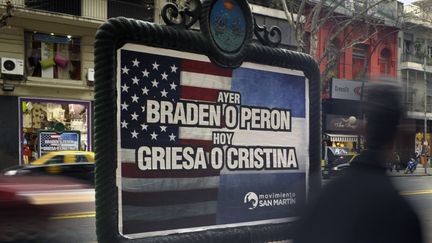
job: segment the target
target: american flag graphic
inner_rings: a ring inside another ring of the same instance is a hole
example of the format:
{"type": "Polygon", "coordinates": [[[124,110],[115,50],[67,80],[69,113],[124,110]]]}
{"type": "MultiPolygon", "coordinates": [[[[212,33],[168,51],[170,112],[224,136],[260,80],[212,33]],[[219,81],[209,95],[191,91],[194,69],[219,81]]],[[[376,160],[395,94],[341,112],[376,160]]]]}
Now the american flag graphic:
{"type": "MultiPolygon", "coordinates": [[[[230,185],[222,183],[222,175],[220,171],[211,169],[199,170],[160,170],[140,171],[136,162],[136,150],[142,146],[158,147],[177,146],[186,146],[203,147],[207,153],[214,146],[212,142],[212,131],[221,131],[225,128],[188,127],[169,124],[147,124],[146,119],[146,99],[174,102],[189,101],[216,103],[220,91],[234,91],[242,94],[242,105],[288,108],[292,109],[293,117],[293,132],[289,133],[237,131],[236,142],[248,146],[253,146],[258,144],[280,146],[295,142],[303,146],[298,152],[298,157],[303,160],[307,153],[307,127],[304,122],[306,114],[304,77],[296,79],[290,84],[286,82],[288,75],[279,73],[266,72],[243,68],[232,70],[218,67],[208,61],[200,60],[196,58],[174,57],[170,55],[157,54],[137,51],[132,48],[120,50],[118,69],[119,74],[118,91],[118,120],[121,172],[119,196],[121,233],[127,235],[187,228],[211,226],[229,222],[217,216],[225,206],[217,202],[222,190],[231,190],[230,185]],[[266,83],[268,79],[276,80],[272,83],[266,83]]],[[[243,197],[239,202],[243,203],[243,197]]]]}
{"type": "Polygon", "coordinates": [[[52,151],[63,150],[79,150],[79,134],[76,132],[67,132],[60,134],[57,133],[53,131],[42,131],[40,134],[39,140],[39,144],[41,155],[45,154],[52,151]]]}
{"type": "Polygon", "coordinates": [[[216,102],[219,90],[230,90],[232,70],[217,67],[211,63],[122,50],[121,61],[121,94],[120,107],[121,111],[120,122],[121,130],[122,172],[123,233],[128,234],[139,232],[159,231],[176,228],[189,228],[199,226],[214,225],[216,221],[216,206],[219,180],[219,171],[210,169],[192,171],[140,171],[135,163],[135,149],[142,145],[153,146],[162,146],[189,145],[203,147],[207,152],[212,146],[211,135],[212,129],[160,124],[147,124],[145,119],[146,115],[145,99],[164,100],[174,102],[181,100],[190,100],[210,102],[216,102]]]}

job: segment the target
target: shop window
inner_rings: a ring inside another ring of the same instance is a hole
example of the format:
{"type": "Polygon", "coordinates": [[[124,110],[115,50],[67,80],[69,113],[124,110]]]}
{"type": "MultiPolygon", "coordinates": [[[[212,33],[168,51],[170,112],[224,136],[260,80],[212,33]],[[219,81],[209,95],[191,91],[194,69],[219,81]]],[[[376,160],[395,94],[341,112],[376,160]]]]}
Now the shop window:
{"type": "Polygon", "coordinates": [[[409,33],[403,33],[403,53],[412,53],[414,48],[414,42],[413,44],[414,39],[414,35],[409,33]]]}
{"type": "Polygon", "coordinates": [[[64,161],[64,156],[62,155],[57,155],[52,158],[48,160],[47,160],[46,164],[50,165],[55,164],[62,164],[64,161]]]}
{"type": "Polygon", "coordinates": [[[89,162],[86,156],[82,154],[78,154],[77,156],[76,154],[76,162],[84,163],[89,162]]]}
{"type": "Polygon", "coordinates": [[[430,58],[432,57],[432,46],[429,46],[428,44],[427,49],[427,57],[430,58]]]}
{"type": "Polygon", "coordinates": [[[413,51],[413,42],[410,40],[404,40],[404,53],[412,53],[413,51]]]}
{"type": "Polygon", "coordinates": [[[25,32],[26,58],[26,72],[29,77],[37,77],[58,79],[81,80],[81,55],[80,38],[77,37],[57,35],[53,33],[49,34],[34,32],[25,32]]]}
{"type": "Polygon", "coordinates": [[[426,108],[428,113],[432,112],[432,106],[431,108],[432,100],[432,96],[428,95],[427,98],[427,104],[426,108]]]}
{"type": "Polygon", "coordinates": [[[353,65],[352,67],[353,79],[356,80],[364,80],[366,77],[366,71],[365,73],[366,67],[366,61],[368,57],[368,46],[363,44],[358,44],[353,47],[352,61],[353,65]]]}
{"type": "MultiPolygon", "coordinates": [[[[44,139],[52,140],[55,139],[62,140],[61,136],[54,137],[60,123],[65,128],[58,134],[75,133],[79,133],[80,137],[76,136],[76,145],[79,141],[80,148],[77,150],[88,151],[92,150],[90,140],[91,136],[90,102],[59,100],[50,100],[27,98],[20,98],[20,131],[22,135],[21,140],[21,151],[31,149],[28,153],[28,158],[29,162],[36,160],[45,151],[52,151],[61,150],[60,145],[55,143],[51,146],[49,142],[38,141],[38,135],[42,133],[47,133],[47,131],[53,131],[54,135],[44,139]]],[[[83,160],[88,161],[83,153],[83,160]]]]}
{"type": "Polygon", "coordinates": [[[387,48],[383,48],[380,54],[379,66],[380,64],[380,74],[386,77],[389,75],[390,69],[389,71],[391,57],[391,53],[389,49],[387,48]]]}

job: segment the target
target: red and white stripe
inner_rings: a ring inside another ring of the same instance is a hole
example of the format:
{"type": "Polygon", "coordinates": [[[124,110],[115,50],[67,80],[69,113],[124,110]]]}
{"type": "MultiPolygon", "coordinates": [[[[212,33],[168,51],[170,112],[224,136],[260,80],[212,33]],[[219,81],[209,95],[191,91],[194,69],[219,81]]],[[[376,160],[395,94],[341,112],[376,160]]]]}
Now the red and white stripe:
{"type": "MultiPolygon", "coordinates": [[[[139,170],[135,163],[135,150],[129,149],[121,149],[122,161],[121,172],[122,180],[122,200],[123,234],[129,234],[204,226],[216,224],[217,197],[219,182],[219,171],[209,169],[205,170],[183,171],[152,171],[144,172],[139,170]]],[[[188,60],[182,60],[180,81],[181,87],[180,99],[197,101],[216,102],[220,90],[231,90],[231,81],[232,71],[228,69],[222,69],[208,62],[188,60]]],[[[203,147],[208,152],[212,146],[212,129],[208,128],[180,127],[179,132],[179,144],[184,145],[191,145],[203,147]]]]}

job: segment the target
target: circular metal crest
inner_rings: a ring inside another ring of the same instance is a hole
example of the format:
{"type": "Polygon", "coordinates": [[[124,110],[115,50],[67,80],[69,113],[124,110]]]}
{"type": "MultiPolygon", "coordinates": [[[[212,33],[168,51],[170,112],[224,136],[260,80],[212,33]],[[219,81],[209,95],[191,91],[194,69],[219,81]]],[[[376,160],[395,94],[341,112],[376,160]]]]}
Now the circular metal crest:
{"type": "Polygon", "coordinates": [[[231,68],[240,66],[244,56],[245,47],[250,43],[252,36],[252,15],[248,4],[246,0],[205,0],[203,3],[202,13],[200,21],[201,30],[209,43],[209,57],[218,65],[231,68]]]}

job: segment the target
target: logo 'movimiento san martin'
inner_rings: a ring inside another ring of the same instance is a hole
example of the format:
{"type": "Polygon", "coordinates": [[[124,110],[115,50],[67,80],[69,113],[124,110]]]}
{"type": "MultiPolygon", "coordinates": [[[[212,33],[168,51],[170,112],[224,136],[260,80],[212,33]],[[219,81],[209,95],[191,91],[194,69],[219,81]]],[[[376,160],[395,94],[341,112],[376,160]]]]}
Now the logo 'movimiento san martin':
{"type": "Polygon", "coordinates": [[[281,206],[292,205],[296,203],[296,194],[292,192],[286,192],[288,193],[282,192],[276,193],[258,194],[254,193],[256,192],[249,192],[245,194],[244,199],[244,204],[249,208],[247,209],[252,210],[258,207],[276,207],[281,206]]]}

